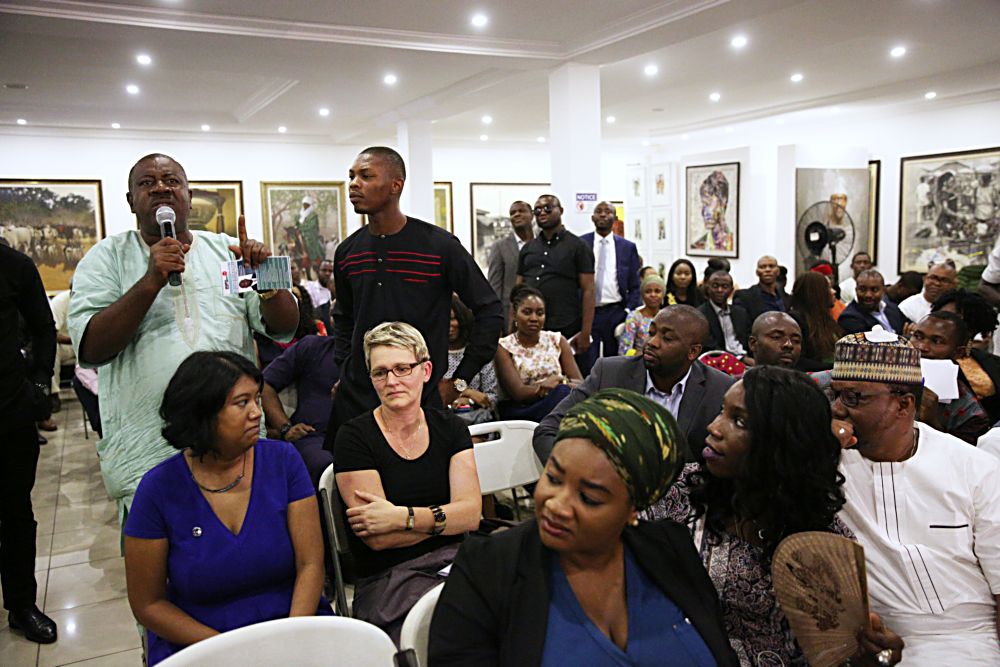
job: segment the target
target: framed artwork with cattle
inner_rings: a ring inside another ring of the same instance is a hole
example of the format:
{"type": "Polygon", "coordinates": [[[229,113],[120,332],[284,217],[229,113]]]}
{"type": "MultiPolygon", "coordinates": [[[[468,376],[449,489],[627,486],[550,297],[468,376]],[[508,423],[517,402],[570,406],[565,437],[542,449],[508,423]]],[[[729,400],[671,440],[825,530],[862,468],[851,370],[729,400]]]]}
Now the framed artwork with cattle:
{"type": "Polygon", "coordinates": [[[0,179],[0,236],[13,248],[31,257],[39,271],[45,288],[50,294],[68,289],[75,268],[86,252],[105,236],[101,181],[97,180],[32,180],[0,179]]]}

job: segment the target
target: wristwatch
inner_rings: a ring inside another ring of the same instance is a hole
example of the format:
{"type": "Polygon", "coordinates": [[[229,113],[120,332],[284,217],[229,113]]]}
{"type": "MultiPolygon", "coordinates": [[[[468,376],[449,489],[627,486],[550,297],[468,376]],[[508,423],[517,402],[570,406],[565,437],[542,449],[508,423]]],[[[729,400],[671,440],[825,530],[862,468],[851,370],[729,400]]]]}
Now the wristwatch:
{"type": "Polygon", "coordinates": [[[445,530],[446,524],[446,514],[440,506],[436,505],[431,505],[429,508],[433,515],[434,519],[434,526],[431,535],[439,535],[445,530]]]}
{"type": "Polygon", "coordinates": [[[412,506],[408,506],[406,509],[408,514],[406,520],[405,531],[412,531],[414,528],[414,520],[415,522],[414,510],[412,506]]]}
{"type": "Polygon", "coordinates": [[[453,379],[453,385],[456,391],[460,394],[468,389],[468,384],[465,380],[460,378],[453,379]]]}
{"type": "Polygon", "coordinates": [[[293,426],[290,421],[279,428],[279,437],[283,439],[287,433],[293,426]]]}

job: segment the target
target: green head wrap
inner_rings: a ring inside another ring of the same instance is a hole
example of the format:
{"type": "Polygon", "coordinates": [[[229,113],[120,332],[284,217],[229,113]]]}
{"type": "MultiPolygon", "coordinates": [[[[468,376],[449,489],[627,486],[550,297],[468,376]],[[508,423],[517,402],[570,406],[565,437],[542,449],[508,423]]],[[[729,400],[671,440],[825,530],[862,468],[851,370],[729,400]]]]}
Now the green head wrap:
{"type": "Polygon", "coordinates": [[[556,441],[568,438],[584,438],[590,440],[605,453],[625,483],[634,507],[640,511],[649,507],[664,495],[675,480],[683,465],[683,437],[672,415],[661,405],[635,392],[616,388],[602,390],[571,408],[560,423],[556,441]]]}
{"type": "Polygon", "coordinates": [[[666,289],[666,285],[665,281],[662,277],[657,274],[650,274],[644,278],[641,282],[640,288],[640,292],[649,284],[653,283],[657,284],[664,290],[666,289]]]}

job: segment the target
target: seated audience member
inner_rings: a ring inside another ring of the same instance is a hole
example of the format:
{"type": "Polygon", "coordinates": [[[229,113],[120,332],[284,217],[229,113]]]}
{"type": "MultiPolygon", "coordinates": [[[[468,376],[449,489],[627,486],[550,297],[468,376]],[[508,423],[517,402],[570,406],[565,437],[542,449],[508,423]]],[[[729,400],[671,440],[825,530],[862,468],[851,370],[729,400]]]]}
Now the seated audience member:
{"type": "MultiPolygon", "coordinates": [[[[464,422],[468,425],[493,421],[497,402],[498,383],[494,365],[492,361],[481,368],[470,382],[466,383],[458,397],[447,406],[464,422]]],[[[470,338],[475,321],[474,315],[461,301],[457,295],[453,295],[449,331],[448,367],[440,383],[453,386],[452,376],[464,357],[465,348],[470,338]]],[[[442,397],[445,391],[442,387],[442,397]]]]}
{"type": "Polygon", "coordinates": [[[557,331],[544,330],[546,315],[546,302],[540,291],[519,283],[511,292],[511,302],[514,313],[514,333],[500,339],[495,356],[495,364],[501,388],[506,398],[498,405],[501,419],[523,419],[538,421],[569,393],[570,385],[581,381],[582,377],[567,340],[557,331]]]}
{"type": "MultiPolygon", "coordinates": [[[[954,312],[939,311],[930,313],[914,325],[909,341],[920,353],[921,358],[928,359],[957,361],[967,356],[968,330],[964,320],[954,312]]],[[[979,437],[989,430],[991,422],[961,369],[959,369],[957,381],[959,398],[945,402],[940,402],[938,407],[940,430],[975,445],[979,437]]]]}
{"type": "Polygon", "coordinates": [[[703,297],[698,288],[695,269],[693,264],[689,259],[682,258],[675,261],[668,270],[666,282],[666,296],[664,305],[683,304],[697,308],[703,302],[703,297]]]}
{"type": "Polygon", "coordinates": [[[332,453],[323,447],[331,405],[331,390],[339,378],[339,371],[333,357],[334,337],[306,335],[269,364],[263,372],[262,408],[269,437],[291,442],[302,457],[314,485],[318,487],[320,476],[332,462],[332,453]],[[297,407],[289,418],[277,394],[290,386],[296,387],[297,407]]]}
{"type": "Polygon", "coordinates": [[[828,282],[829,286],[832,303],[829,312],[833,320],[836,321],[847,305],[841,300],[839,292],[839,287],[833,279],[833,274],[834,268],[831,262],[824,260],[817,260],[810,269],[810,271],[824,276],[828,282]]]}
{"type": "Polygon", "coordinates": [[[776,281],[778,288],[783,292],[787,292],[788,269],[783,265],[778,265],[778,273],[776,281]]]}
{"type": "Polygon", "coordinates": [[[550,455],[561,420],[573,406],[602,389],[621,388],[643,394],[666,408],[675,418],[688,445],[683,448],[686,460],[700,460],[707,427],[718,413],[725,392],[735,380],[727,374],[698,362],[709,325],[705,318],[696,308],[684,305],[674,305],[661,309],[650,326],[650,335],[640,356],[601,359],[583,383],[577,387],[542,420],[534,432],[533,447],[540,460],[545,463],[550,455]]]}
{"type": "MultiPolygon", "coordinates": [[[[830,430],[831,416],[829,402],[812,380],[802,373],[778,367],[754,367],[727,391],[721,412],[708,428],[703,464],[686,465],[676,485],[642,517],[652,520],[665,518],[689,525],[700,555],[721,598],[723,614],[730,643],[743,665],[808,665],[776,599],[771,578],[771,559],[778,544],[788,535],[806,531],[821,531],[854,537],[836,515],[844,503],[843,480],[837,469],[842,448],[830,430]]],[[[901,648],[884,635],[869,633],[869,639],[885,647],[901,648]]]]}
{"type": "Polygon", "coordinates": [[[675,479],[683,459],[684,439],[671,415],[655,402],[628,390],[607,389],[575,405],[561,421],[554,448],[535,490],[536,518],[510,530],[467,541],[460,550],[434,612],[429,639],[430,665],[548,666],[553,665],[634,665],[638,667],[669,665],[739,665],[727,641],[714,590],[685,529],[672,521],[639,522],[636,515],[661,497],[675,479]]]}
{"type": "Polygon", "coordinates": [[[885,299],[898,306],[906,299],[915,294],[920,293],[923,288],[923,274],[915,271],[907,271],[902,273],[893,285],[886,287],[885,294],[885,299]]]}
{"type": "Polygon", "coordinates": [[[334,262],[329,259],[325,259],[320,262],[317,272],[318,280],[303,280],[301,285],[309,295],[316,319],[322,324],[324,329],[328,332],[332,329],[330,312],[334,296],[333,292],[334,286],[333,276],[334,262]]]}
{"type": "Polygon", "coordinates": [[[803,342],[801,328],[795,319],[783,312],[773,311],[762,314],[754,321],[748,341],[751,356],[755,366],[777,366],[802,370],[799,366],[803,342]]]}
{"type": "Polygon", "coordinates": [[[433,372],[426,343],[418,330],[404,322],[385,322],[366,332],[363,343],[364,358],[380,401],[379,407],[347,422],[337,431],[334,456],[337,487],[347,509],[348,540],[359,574],[353,600],[353,616],[382,628],[396,641],[405,616],[414,602],[441,579],[436,573],[451,562],[465,533],[478,527],[482,504],[471,439],[466,424],[448,411],[421,407],[422,387],[431,380],[433,372]]]}
{"type": "Polygon", "coordinates": [[[747,311],[741,306],[728,304],[733,291],[733,281],[731,275],[724,271],[718,271],[708,279],[706,287],[707,302],[698,307],[709,323],[709,334],[704,343],[704,350],[709,351],[717,350],[729,352],[738,359],[745,357],[749,348],[748,340],[751,324],[747,311]]]}
{"type": "Polygon", "coordinates": [[[830,314],[833,298],[832,290],[828,281],[823,275],[813,272],[807,272],[796,279],[790,304],[790,313],[799,325],[802,333],[803,346],[800,364],[810,364],[809,370],[825,370],[832,367],[834,347],[841,334],[840,328],[830,314]]]}
{"type": "Polygon", "coordinates": [[[932,312],[945,311],[958,313],[966,323],[971,338],[967,355],[956,360],[964,376],[989,416],[989,424],[996,424],[1000,419],[1000,358],[990,352],[993,335],[997,326],[997,310],[980,294],[967,292],[962,288],[944,294],[935,301],[932,312]]]}
{"type": "Polygon", "coordinates": [[[766,312],[773,311],[787,312],[789,297],[778,283],[779,267],[776,258],[769,256],[763,256],[757,262],[756,273],[758,277],[758,283],[748,288],[735,291],[733,298],[733,303],[742,307],[747,311],[751,322],[756,321],[757,317],[766,312]]]}
{"type": "Polygon", "coordinates": [[[706,291],[708,281],[713,274],[717,272],[722,271],[727,273],[731,273],[731,265],[728,259],[724,258],[714,257],[708,259],[701,283],[703,295],[707,300],[707,295],[706,291]]]}
{"type": "Polygon", "coordinates": [[[663,279],[654,273],[643,279],[640,290],[644,305],[631,311],[627,317],[622,335],[619,340],[619,354],[623,356],[641,354],[649,332],[649,328],[656,314],[662,309],[665,291],[665,283],[663,279]]]}
{"type": "Polygon", "coordinates": [[[922,291],[907,298],[899,304],[899,309],[910,322],[915,323],[931,312],[933,302],[944,293],[957,288],[957,273],[954,261],[949,258],[940,262],[931,263],[928,272],[924,277],[922,291]]]}
{"type": "MultiPolygon", "coordinates": [[[[56,332],[56,358],[52,382],[51,399],[53,406],[53,412],[58,412],[61,408],[61,402],[59,397],[61,374],[61,367],[76,365],[76,359],[68,329],[68,313],[71,290],[57,292],[48,302],[54,319],[56,332]]],[[[72,288],[72,278],[69,286],[72,288]]]]}
{"type": "Polygon", "coordinates": [[[652,266],[642,266],[639,271],[639,277],[640,283],[647,277],[651,275],[659,275],[659,274],[656,268],[652,266]]]}
{"type": "Polygon", "coordinates": [[[1000,665],[996,602],[1000,585],[1000,459],[914,420],[922,379],[919,354],[904,338],[883,342],[868,341],[864,334],[853,334],[838,341],[832,382],[833,416],[851,426],[857,443],[840,456],[846,502],[839,515],[865,549],[870,607],[905,640],[906,664],[916,667],[982,667],[1000,665]]]}
{"type": "Polygon", "coordinates": [[[99,437],[103,437],[99,408],[98,375],[97,370],[82,367],[77,364],[75,368],[72,384],[74,391],[84,410],[90,425],[99,437]]]}
{"type": "Polygon", "coordinates": [[[885,288],[884,279],[881,273],[872,268],[859,273],[854,280],[853,290],[856,296],[846,307],[838,318],[837,323],[845,334],[868,332],[877,324],[890,333],[903,333],[905,318],[896,305],[884,299],[885,288]]]}
{"type": "Polygon", "coordinates": [[[322,540],[317,501],[301,458],[288,443],[258,438],[262,413],[258,405],[262,379],[257,367],[236,352],[203,352],[192,353],[179,367],[166,387],[160,411],[165,439],[180,452],[151,469],[140,482],[125,524],[125,563],[129,602],[136,619],[147,630],[148,664],[153,665],[189,645],[230,630],[278,618],[332,613],[327,602],[321,598],[324,576],[322,540]]]}
{"type": "Polygon", "coordinates": [[[308,292],[299,285],[294,285],[291,291],[297,300],[299,309],[298,324],[291,341],[287,342],[276,341],[255,332],[254,337],[257,347],[259,361],[261,369],[265,369],[286,350],[295,345],[298,341],[307,336],[319,334],[311,299],[308,292]]]}
{"type": "Polygon", "coordinates": [[[861,251],[854,254],[850,267],[852,275],[839,283],[840,296],[841,300],[847,304],[856,299],[857,295],[856,289],[857,285],[857,280],[862,272],[873,269],[873,264],[872,259],[869,253],[865,251],[861,251]]]}

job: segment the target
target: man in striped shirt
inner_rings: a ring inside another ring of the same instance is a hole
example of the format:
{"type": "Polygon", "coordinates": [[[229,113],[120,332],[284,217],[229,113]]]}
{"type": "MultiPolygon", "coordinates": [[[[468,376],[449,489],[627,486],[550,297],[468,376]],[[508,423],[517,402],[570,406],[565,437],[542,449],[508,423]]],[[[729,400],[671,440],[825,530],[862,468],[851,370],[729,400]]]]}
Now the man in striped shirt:
{"type": "Polygon", "coordinates": [[[363,335],[377,324],[387,321],[405,321],[418,329],[425,338],[433,367],[431,380],[424,387],[423,404],[434,407],[453,401],[482,367],[493,358],[503,324],[502,304],[473,258],[454,235],[434,225],[405,215],[400,209],[399,199],[405,183],[405,164],[397,152],[387,147],[369,147],[359,154],[350,170],[349,197],[356,213],[367,214],[368,224],[338,245],[334,261],[335,305],[333,311],[333,334],[336,338],[335,360],[342,373],[335,393],[325,446],[331,450],[339,425],[379,405],[363,355],[363,335]],[[440,381],[447,368],[448,336],[452,294],[456,292],[476,317],[464,357],[450,381],[440,381]]]}

